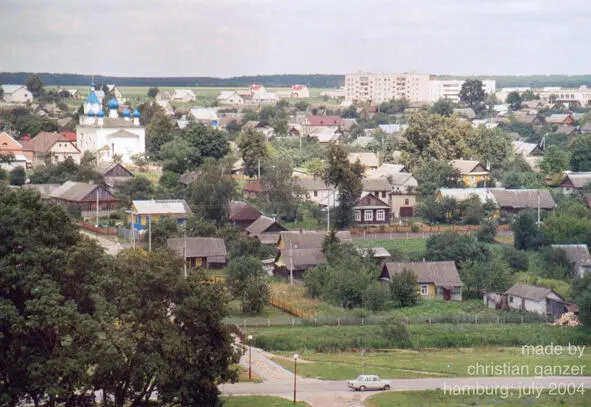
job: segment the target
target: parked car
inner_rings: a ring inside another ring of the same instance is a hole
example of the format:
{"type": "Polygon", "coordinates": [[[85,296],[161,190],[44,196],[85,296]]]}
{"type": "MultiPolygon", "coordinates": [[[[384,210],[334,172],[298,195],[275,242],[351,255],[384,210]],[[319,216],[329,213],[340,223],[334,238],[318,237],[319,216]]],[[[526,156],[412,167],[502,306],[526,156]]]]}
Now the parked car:
{"type": "Polygon", "coordinates": [[[388,390],[392,387],[390,381],[381,379],[379,376],[373,375],[360,375],[354,380],[347,382],[348,387],[356,391],[377,390],[388,390]]]}

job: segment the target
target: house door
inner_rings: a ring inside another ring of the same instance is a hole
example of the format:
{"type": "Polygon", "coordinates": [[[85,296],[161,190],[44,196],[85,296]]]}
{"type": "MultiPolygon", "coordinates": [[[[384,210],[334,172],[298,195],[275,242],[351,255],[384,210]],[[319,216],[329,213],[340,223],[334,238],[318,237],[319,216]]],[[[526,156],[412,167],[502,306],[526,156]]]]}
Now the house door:
{"type": "Polygon", "coordinates": [[[451,290],[449,289],[444,288],[443,291],[443,299],[447,301],[450,301],[451,299],[451,290]]]}

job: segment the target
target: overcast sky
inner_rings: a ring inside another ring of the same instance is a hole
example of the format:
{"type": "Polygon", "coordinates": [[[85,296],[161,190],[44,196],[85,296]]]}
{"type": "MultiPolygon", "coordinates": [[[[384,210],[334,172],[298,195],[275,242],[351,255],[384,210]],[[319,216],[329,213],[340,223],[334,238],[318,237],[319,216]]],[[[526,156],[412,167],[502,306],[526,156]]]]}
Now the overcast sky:
{"type": "Polygon", "coordinates": [[[219,0],[0,0],[2,27],[0,31],[0,71],[26,71],[137,76],[212,76],[223,77],[253,74],[379,72],[411,71],[435,74],[530,74],[539,73],[576,74],[591,73],[591,30],[591,0],[219,0]]]}

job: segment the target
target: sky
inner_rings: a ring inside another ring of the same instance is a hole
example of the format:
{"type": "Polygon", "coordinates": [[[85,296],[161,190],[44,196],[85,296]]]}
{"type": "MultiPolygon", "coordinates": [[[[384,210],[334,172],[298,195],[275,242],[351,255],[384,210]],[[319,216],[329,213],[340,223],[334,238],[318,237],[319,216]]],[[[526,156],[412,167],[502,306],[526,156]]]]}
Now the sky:
{"type": "Polygon", "coordinates": [[[22,71],[130,76],[207,76],[224,77],[262,74],[344,74],[348,72],[411,72],[465,75],[506,74],[591,74],[591,32],[588,27],[591,16],[591,1],[585,0],[152,0],[0,0],[2,27],[0,31],[0,72],[22,71]]]}

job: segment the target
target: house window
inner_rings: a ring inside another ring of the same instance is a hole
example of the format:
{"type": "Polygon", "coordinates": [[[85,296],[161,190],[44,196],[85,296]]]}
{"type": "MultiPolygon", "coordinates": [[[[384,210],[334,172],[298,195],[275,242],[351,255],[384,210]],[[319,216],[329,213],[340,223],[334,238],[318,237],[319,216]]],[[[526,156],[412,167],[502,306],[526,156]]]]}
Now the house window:
{"type": "Polygon", "coordinates": [[[364,221],[373,221],[373,210],[365,210],[364,213],[364,221]]]}
{"type": "Polygon", "coordinates": [[[356,210],[355,213],[355,220],[356,222],[360,222],[361,220],[361,212],[360,210],[356,210]]]}
{"type": "Polygon", "coordinates": [[[318,191],[314,191],[314,197],[317,197],[318,195],[318,191]]]}
{"type": "Polygon", "coordinates": [[[470,177],[472,183],[476,182],[475,181],[475,177],[473,176],[470,177]]]}
{"type": "Polygon", "coordinates": [[[404,205],[409,205],[409,199],[408,198],[404,200],[404,205]]]}
{"type": "Polygon", "coordinates": [[[453,295],[456,296],[461,294],[461,287],[454,287],[453,290],[453,295]]]}
{"type": "Polygon", "coordinates": [[[377,210],[376,215],[376,220],[379,221],[384,221],[385,219],[385,210],[377,210]]]}
{"type": "Polygon", "coordinates": [[[513,298],[511,295],[509,298],[509,303],[513,303],[513,298]]]}
{"type": "Polygon", "coordinates": [[[382,198],[386,198],[386,191],[382,191],[382,198]]]}
{"type": "Polygon", "coordinates": [[[427,295],[428,293],[428,286],[426,285],[421,285],[420,287],[420,291],[421,295],[427,295]]]}

